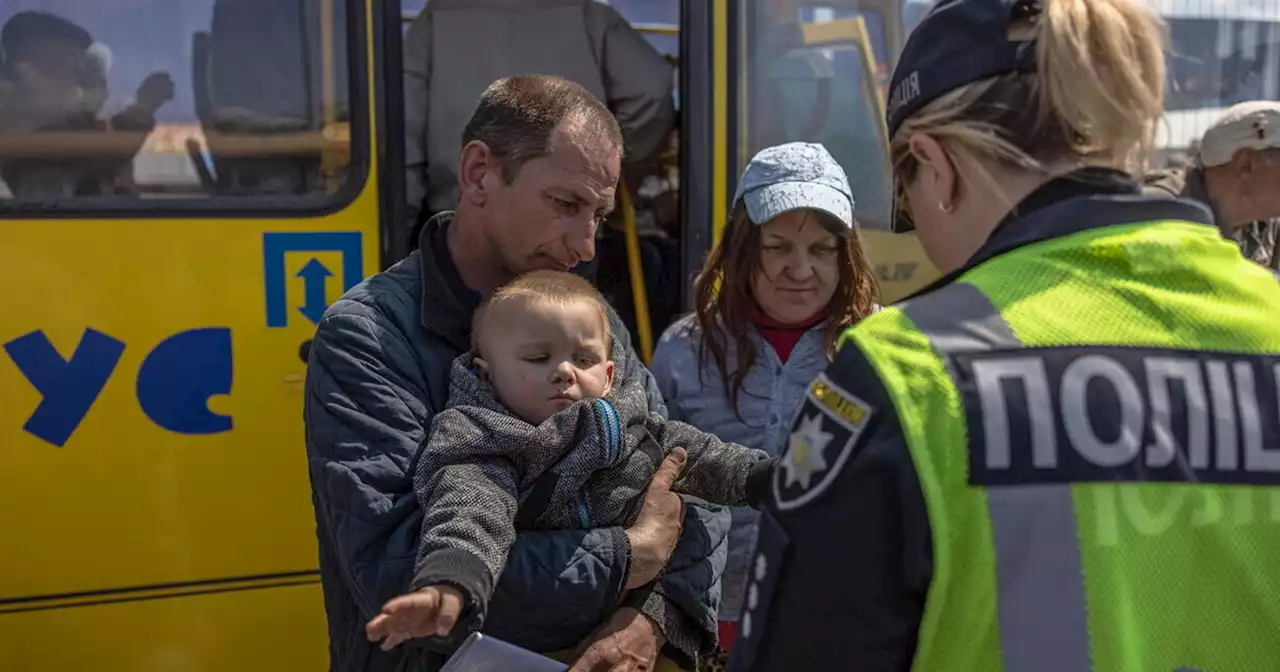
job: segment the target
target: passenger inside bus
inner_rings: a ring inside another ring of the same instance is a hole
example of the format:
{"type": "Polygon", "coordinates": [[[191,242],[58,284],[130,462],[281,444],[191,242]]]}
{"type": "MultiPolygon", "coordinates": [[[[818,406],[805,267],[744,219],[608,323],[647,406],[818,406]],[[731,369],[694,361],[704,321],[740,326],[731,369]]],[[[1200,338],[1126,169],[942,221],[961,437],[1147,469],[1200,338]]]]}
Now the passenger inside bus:
{"type": "Polygon", "coordinates": [[[39,202],[76,197],[131,196],[149,198],[300,196],[335,193],[345,183],[350,156],[347,1],[341,0],[122,0],[110,4],[85,0],[8,0],[0,11],[5,53],[0,83],[0,197],[39,202]]]}
{"type": "MultiPolygon", "coordinates": [[[[99,118],[109,95],[107,73],[111,65],[111,52],[104,44],[96,43],[88,31],[71,21],[51,13],[30,11],[12,15],[0,31],[0,132],[84,131],[109,133],[117,130],[148,133],[156,126],[155,113],[174,96],[174,84],[167,74],[158,72],[148,76],[139,87],[133,103],[109,119],[99,118]]],[[[91,160],[77,159],[13,158],[0,162],[0,174],[10,192],[20,198],[45,199],[134,193],[129,160],[141,145],[142,134],[129,155],[91,160]]]]}

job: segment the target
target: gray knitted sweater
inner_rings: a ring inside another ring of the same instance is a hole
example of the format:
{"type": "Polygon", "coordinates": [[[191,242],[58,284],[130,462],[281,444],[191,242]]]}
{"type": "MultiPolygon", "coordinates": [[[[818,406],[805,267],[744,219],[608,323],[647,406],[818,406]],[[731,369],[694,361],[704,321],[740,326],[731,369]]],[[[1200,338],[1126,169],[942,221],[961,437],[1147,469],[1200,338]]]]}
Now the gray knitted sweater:
{"type": "Polygon", "coordinates": [[[646,488],[666,453],[678,445],[685,448],[689,457],[673,489],[677,492],[725,505],[747,505],[749,475],[752,503],[760,492],[772,461],[765,452],[722,441],[689,425],[649,414],[645,388],[636,380],[621,380],[607,399],[581,400],[535,427],[510,414],[472,370],[470,353],[453,361],[448,408],[436,416],[414,473],[414,488],[424,513],[413,589],[444,583],[459,588],[468,599],[465,627],[478,629],[518,529],[562,529],[627,526],[637,518],[646,488]]]}

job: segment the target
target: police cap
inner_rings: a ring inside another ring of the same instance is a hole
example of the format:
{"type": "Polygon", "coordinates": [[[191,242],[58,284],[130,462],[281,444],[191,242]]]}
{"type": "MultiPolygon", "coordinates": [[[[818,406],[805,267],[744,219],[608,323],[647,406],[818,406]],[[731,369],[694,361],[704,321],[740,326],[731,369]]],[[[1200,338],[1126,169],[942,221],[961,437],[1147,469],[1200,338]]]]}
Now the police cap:
{"type": "MultiPolygon", "coordinates": [[[[1041,10],[1042,0],[940,0],[913,30],[898,60],[891,82],[886,114],[887,131],[891,138],[905,120],[936,99],[961,87],[986,79],[1014,72],[1035,72],[1035,51],[1033,42],[1010,41],[1009,28],[1012,21],[1033,16],[1041,10]]],[[[899,232],[911,231],[914,226],[900,209],[901,187],[895,183],[893,230],[899,232]]]]}

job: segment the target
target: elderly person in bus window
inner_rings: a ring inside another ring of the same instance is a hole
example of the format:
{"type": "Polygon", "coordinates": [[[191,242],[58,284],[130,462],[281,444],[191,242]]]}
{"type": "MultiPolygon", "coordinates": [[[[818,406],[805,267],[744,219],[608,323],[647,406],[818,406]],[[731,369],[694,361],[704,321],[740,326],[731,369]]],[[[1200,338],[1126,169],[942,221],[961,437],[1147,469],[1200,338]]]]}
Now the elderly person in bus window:
{"type": "Polygon", "coordinates": [[[169,75],[158,71],[143,79],[132,103],[109,118],[100,118],[109,95],[107,77],[112,61],[111,50],[78,24],[52,13],[29,11],[13,14],[0,29],[0,133],[26,133],[56,131],[99,133],[122,131],[131,133],[122,150],[114,154],[63,159],[39,157],[0,157],[0,177],[14,197],[46,200],[127,193],[133,190],[132,161],[156,123],[156,112],[174,98],[174,85],[169,75]]]}
{"type": "MultiPolygon", "coordinates": [[[[674,323],[661,337],[651,367],[672,417],[729,440],[779,455],[786,445],[790,424],[809,383],[829,365],[841,331],[876,310],[877,284],[853,214],[855,204],[845,172],[822,145],[794,142],[759,151],[743,172],[726,229],[695,283],[696,313],[674,323]]],[[[720,645],[727,652],[744,598],[748,563],[755,542],[757,513],[747,509],[734,509],[721,612],[720,645]]]]}

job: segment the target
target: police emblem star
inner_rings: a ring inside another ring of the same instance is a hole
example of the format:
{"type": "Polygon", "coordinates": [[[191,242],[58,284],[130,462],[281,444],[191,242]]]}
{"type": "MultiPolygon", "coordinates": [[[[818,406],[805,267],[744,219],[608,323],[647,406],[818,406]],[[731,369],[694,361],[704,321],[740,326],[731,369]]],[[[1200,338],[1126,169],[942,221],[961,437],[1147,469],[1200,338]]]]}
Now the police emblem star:
{"type": "Polygon", "coordinates": [[[811,384],[795,421],[786,451],[775,469],[772,484],[777,508],[782,511],[798,508],[813,500],[829,487],[837,478],[873,413],[872,407],[822,374],[811,384]]]}

